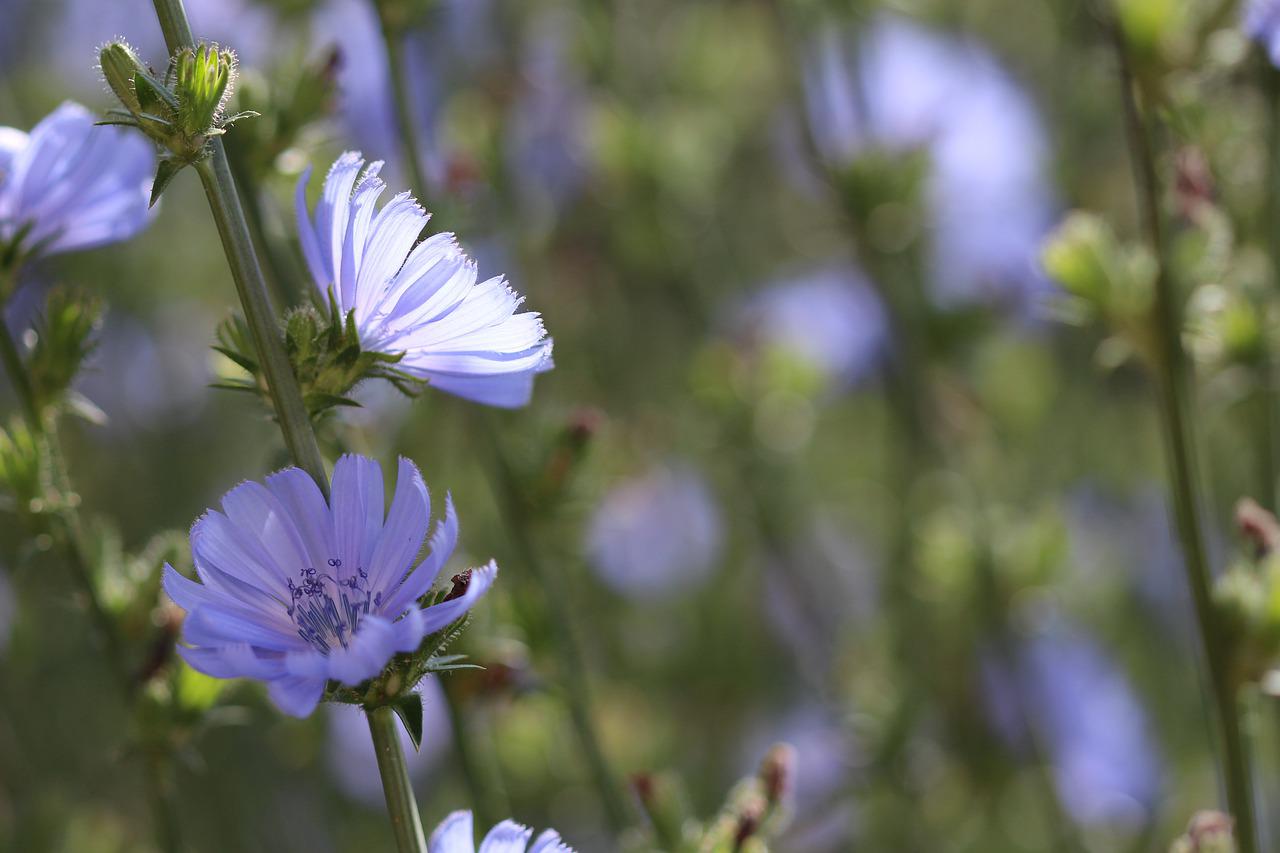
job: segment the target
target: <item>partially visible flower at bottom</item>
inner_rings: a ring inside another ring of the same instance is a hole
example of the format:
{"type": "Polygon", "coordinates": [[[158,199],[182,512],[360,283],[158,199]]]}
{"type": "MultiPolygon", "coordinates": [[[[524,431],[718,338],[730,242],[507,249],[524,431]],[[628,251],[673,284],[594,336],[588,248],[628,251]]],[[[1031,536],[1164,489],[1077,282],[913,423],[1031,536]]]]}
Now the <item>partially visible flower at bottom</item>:
{"type": "Polygon", "coordinates": [[[461,810],[452,813],[445,818],[434,831],[428,843],[428,853],[526,853],[557,853],[573,853],[573,849],[562,842],[558,833],[551,829],[544,830],[528,847],[533,830],[510,820],[505,820],[496,825],[488,832],[477,850],[474,841],[473,819],[471,811],[461,810]]]}
{"type": "Polygon", "coordinates": [[[327,505],[316,483],[300,468],[287,468],[261,482],[244,482],[222,497],[222,513],[211,509],[194,524],[190,538],[198,584],[166,565],[162,583],[171,600],[187,611],[179,653],[194,669],[217,678],[245,677],[266,682],[272,700],[285,713],[303,718],[313,711],[331,680],[353,688],[379,675],[396,654],[417,651],[425,638],[459,620],[490,587],[498,572],[495,563],[454,576],[452,590],[441,602],[422,608],[418,600],[428,593],[456,544],[458,527],[451,500],[446,498],[445,517],[431,537],[429,555],[414,569],[413,564],[425,538],[431,512],[428,491],[415,464],[401,457],[394,497],[384,520],[382,471],[373,459],[347,454],[335,465],[331,499],[327,505]]]}
{"type": "Polygon", "coordinates": [[[675,597],[698,588],[713,572],[722,549],[723,523],[719,506],[704,477],[692,467],[679,463],[656,467],[616,485],[604,497],[589,523],[585,545],[589,560],[602,580],[617,592],[633,599],[652,600],[675,597]]]}

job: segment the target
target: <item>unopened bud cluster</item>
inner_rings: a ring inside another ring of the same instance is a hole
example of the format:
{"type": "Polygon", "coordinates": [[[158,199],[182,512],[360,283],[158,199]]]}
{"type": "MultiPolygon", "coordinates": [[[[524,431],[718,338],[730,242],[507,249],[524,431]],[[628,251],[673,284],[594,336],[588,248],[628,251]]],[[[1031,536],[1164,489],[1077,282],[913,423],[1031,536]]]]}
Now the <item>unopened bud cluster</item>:
{"type": "Polygon", "coordinates": [[[232,50],[205,43],[180,49],[170,61],[163,78],[159,78],[143,64],[133,49],[123,42],[113,42],[103,47],[99,54],[101,74],[124,108],[108,111],[106,123],[136,127],[142,131],[167,153],[160,163],[152,193],[152,204],[179,170],[205,157],[209,140],[224,133],[230,124],[255,113],[225,114],[225,106],[233,90],[236,71],[236,57],[232,50]]]}

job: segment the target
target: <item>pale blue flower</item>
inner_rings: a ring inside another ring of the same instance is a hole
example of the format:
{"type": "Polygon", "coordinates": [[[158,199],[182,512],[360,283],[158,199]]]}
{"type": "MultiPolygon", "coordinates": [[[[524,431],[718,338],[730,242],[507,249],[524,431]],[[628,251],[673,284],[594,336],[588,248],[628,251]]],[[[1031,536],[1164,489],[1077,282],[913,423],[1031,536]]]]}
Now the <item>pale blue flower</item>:
{"type": "Polygon", "coordinates": [[[95,126],[96,117],[81,105],[66,101],[28,132],[0,126],[0,246],[18,239],[21,253],[46,255],[90,248],[128,239],[144,229],[150,220],[148,202],[155,162],[152,145],[139,134],[112,127],[95,126]]]}
{"type": "Polygon", "coordinates": [[[1160,761],[1150,732],[1152,724],[1132,685],[1110,656],[1090,637],[1065,625],[1052,625],[1046,633],[1031,640],[1018,652],[1014,672],[987,659],[983,672],[989,709],[1002,735],[1013,744],[1023,743],[1032,724],[1047,753],[1060,799],[1075,821],[1088,825],[1113,825],[1136,830],[1148,819],[1159,798],[1161,783],[1160,761]]]}
{"type": "Polygon", "coordinates": [[[315,284],[324,295],[332,292],[343,312],[353,311],[362,346],[368,350],[404,354],[397,367],[440,389],[477,402],[504,407],[519,407],[530,401],[534,376],[551,368],[551,345],[537,312],[515,313],[523,300],[514,293],[501,275],[477,283],[477,267],[447,232],[417,242],[429,218],[408,191],[399,194],[377,211],[375,206],[386,185],[377,175],[383,163],[375,161],[361,174],[365,162],[357,152],[346,152],[337,159],[327,177],[313,219],[308,212],[305,193],[309,171],[298,182],[296,207],[300,242],[315,284]]]}
{"type": "Polygon", "coordinates": [[[1243,28],[1248,36],[1264,46],[1273,65],[1280,67],[1280,0],[1247,0],[1243,15],[1243,28]]]}
{"type": "Polygon", "coordinates": [[[834,385],[847,385],[865,376],[875,369],[888,341],[888,322],[880,300],[860,272],[850,265],[834,265],[810,271],[774,284],[751,296],[737,310],[736,324],[750,346],[781,350],[805,362],[834,385]]]}
{"type": "Polygon", "coordinates": [[[266,681],[272,700],[287,714],[304,717],[314,709],[330,679],[352,687],[379,674],[394,654],[416,651],[425,637],[459,620],[490,587],[498,571],[495,563],[454,576],[454,589],[445,601],[422,609],[417,602],[432,586],[456,544],[458,527],[451,500],[446,498],[445,516],[431,537],[429,555],[415,568],[413,564],[426,536],[430,513],[429,493],[414,463],[400,459],[395,493],[385,520],[382,471],[376,461],[347,454],[335,466],[329,504],[309,475],[294,467],[269,476],[264,484],[245,481],[222,497],[222,512],[210,509],[191,529],[191,549],[199,584],[166,565],[162,584],[172,600],[187,611],[179,653],[194,668],[216,678],[246,677],[266,681]]]}
{"type": "Polygon", "coordinates": [[[857,40],[836,27],[823,31],[805,71],[805,88],[810,128],[823,158],[840,167],[872,149],[905,152],[922,149],[928,154],[930,169],[925,189],[933,298],[946,305],[984,300],[1021,302],[1048,287],[1036,264],[1042,239],[1053,220],[1054,204],[1048,181],[1048,142],[1033,101],[987,50],[975,43],[935,33],[902,17],[883,15],[857,40]]]}
{"type": "Polygon", "coordinates": [[[719,557],[723,538],[723,523],[719,506],[702,476],[690,467],[680,464],[656,467],[620,483],[604,496],[588,525],[586,547],[589,561],[603,581],[617,592],[637,599],[658,599],[695,589],[708,579],[719,557]]]}
{"type": "Polygon", "coordinates": [[[532,830],[510,820],[505,820],[494,826],[485,836],[477,850],[474,841],[473,819],[470,811],[460,810],[452,813],[443,820],[432,834],[428,844],[428,853],[526,853],[573,853],[573,849],[563,843],[556,831],[548,829],[543,832],[530,844],[532,830]]]}

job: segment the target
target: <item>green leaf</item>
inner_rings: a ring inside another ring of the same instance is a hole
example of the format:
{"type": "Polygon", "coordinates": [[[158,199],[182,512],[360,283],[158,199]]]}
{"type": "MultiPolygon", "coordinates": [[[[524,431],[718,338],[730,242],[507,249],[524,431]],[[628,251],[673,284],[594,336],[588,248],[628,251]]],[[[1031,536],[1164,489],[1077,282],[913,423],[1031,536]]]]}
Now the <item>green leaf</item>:
{"type": "Polygon", "coordinates": [[[153,184],[149,203],[149,207],[153,207],[173,178],[181,171],[185,164],[166,158],[160,160],[153,184]]]}
{"type": "Polygon", "coordinates": [[[422,697],[418,694],[412,692],[396,700],[391,706],[403,724],[416,752],[419,748],[422,739],[423,717],[422,697]]]}

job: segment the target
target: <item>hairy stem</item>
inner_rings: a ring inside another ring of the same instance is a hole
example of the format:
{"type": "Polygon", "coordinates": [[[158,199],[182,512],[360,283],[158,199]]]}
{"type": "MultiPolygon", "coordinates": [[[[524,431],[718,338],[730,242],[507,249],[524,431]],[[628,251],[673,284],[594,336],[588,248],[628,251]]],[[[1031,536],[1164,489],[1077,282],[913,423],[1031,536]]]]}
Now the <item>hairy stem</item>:
{"type": "Polygon", "coordinates": [[[1230,672],[1229,651],[1212,605],[1212,581],[1200,523],[1194,437],[1188,410],[1189,392],[1186,379],[1185,356],[1181,341],[1182,311],[1167,260],[1159,202],[1160,194],[1150,129],[1139,103],[1126,40],[1115,15],[1107,15],[1107,25],[1118,62],[1124,116],[1141,219],[1149,247],[1157,261],[1155,320],[1160,350],[1156,373],[1160,410],[1163,422],[1172,502],[1220,728],[1222,769],[1225,779],[1227,806],[1234,819],[1240,853],[1255,853],[1257,847],[1251,776],[1244,744],[1236,685],[1230,672]]]}
{"type": "Polygon", "coordinates": [[[399,853],[423,853],[427,850],[426,841],[398,732],[398,723],[391,707],[383,706],[366,712],[393,832],[399,853]]]}

